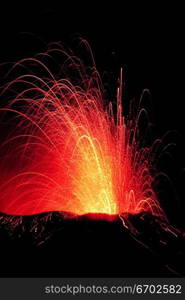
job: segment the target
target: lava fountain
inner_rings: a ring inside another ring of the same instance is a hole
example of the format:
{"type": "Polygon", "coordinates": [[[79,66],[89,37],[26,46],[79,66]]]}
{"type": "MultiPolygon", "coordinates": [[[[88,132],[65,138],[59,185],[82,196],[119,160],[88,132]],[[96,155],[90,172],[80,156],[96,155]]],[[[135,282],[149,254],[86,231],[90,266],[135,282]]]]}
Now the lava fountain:
{"type": "Polygon", "coordinates": [[[1,87],[1,104],[0,108],[1,132],[6,132],[1,139],[0,152],[0,211],[5,214],[16,215],[32,215],[50,211],[67,212],[77,215],[92,213],[115,215],[123,213],[138,213],[144,211],[157,215],[163,214],[152,186],[153,178],[150,171],[152,163],[151,147],[141,146],[138,124],[143,111],[139,107],[133,120],[123,117],[122,88],[123,81],[121,72],[115,108],[113,102],[105,103],[102,82],[92,56],[92,66],[87,68],[79,58],[70,54],[58,45],[54,48],[48,48],[47,52],[28,59],[24,59],[13,65],[7,76],[17,76],[1,87]],[[43,59],[52,60],[55,52],[64,58],[58,77],[53,74],[43,59]]]}

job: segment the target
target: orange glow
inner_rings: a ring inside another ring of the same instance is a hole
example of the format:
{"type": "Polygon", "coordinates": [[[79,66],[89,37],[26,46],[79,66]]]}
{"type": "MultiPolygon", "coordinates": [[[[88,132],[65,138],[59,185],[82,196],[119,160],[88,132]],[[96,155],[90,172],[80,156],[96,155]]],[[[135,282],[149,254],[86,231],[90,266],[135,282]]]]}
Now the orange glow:
{"type": "Polygon", "coordinates": [[[62,77],[59,81],[55,78],[41,61],[34,59],[24,60],[16,64],[13,69],[25,65],[27,71],[29,63],[36,64],[48,74],[40,78],[32,73],[22,75],[7,85],[3,91],[3,96],[11,89],[16,90],[16,85],[22,85],[22,90],[0,110],[2,121],[6,114],[15,119],[11,134],[8,135],[1,145],[0,152],[2,159],[0,165],[1,180],[0,191],[1,196],[0,203],[0,211],[11,215],[29,215],[49,211],[65,211],[80,215],[91,213],[96,213],[114,215],[125,212],[136,213],[144,210],[158,215],[162,213],[152,186],[153,179],[149,171],[149,159],[150,149],[146,148],[138,149],[136,134],[136,122],[132,124],[124,121],[122,103],[122,71],[120,79],[121,84],[117,92],[117,117],[113,112],[112,103],[106,106],[103,98],[102,85],[98,74],[94,65],[90,75],[83,75],[85,67],[81,62],[80,68],[73,58],[68,56],[67,58],[79,74],[81,83],[77,85],[68,77],[62,77]]]}

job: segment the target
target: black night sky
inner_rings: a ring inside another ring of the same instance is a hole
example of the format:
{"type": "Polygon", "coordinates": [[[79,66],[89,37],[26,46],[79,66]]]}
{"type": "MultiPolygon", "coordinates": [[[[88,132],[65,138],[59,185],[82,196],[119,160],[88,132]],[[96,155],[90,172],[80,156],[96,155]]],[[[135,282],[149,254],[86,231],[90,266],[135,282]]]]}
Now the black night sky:
{"type": "Polygon", "coordinates": [[[33,55],[39,51],[43,50],[47,43],[54,41],[60,41],[69,47],[73,47],[76,35],[84,38],[90,43],[96,60],[97,67],[101,74],[112,71],[114,78],[118,78],[120,67],[124,68],[128,99],[139,96],[142,90],[147,87],[150,91],[153,99],[154,107],[154,114],[159,135],[170,129],[177,129],[180,133],[184,134],[183,117],[183,98],[184,94],[183,81],[184,58],[183,27],[183,21],[181,13],[181,9],[168,4],[167,6],[158,6],[157,4],[133,5],[122,4],[122,7],[118,5],[107,4],[101,7],[94,3],[78,4],[80,3],[66,5],[64,1],[54,1],[51,3],[30,3],[29,5],[25,3],[19,3],[10,7],[1,8],[1,17],[0,21],[1,31],[1,47],[0,56],[1,62],[15,60],[33,55]]]}
{"type": "MultiPolygon", "coordinates": [[[[180,228],[185,229],[184,217],[185,209],[185,193],[184,188],[185,176],[183,172],[185,165],[184,153],[185,148],[184,103],[185,95],[184,90],[184,69],[185,65],[184,54],[184,24],[182,13],[183,9],[168,3],[163,7],[155,1],[140,6],[140,2],[128,5],[123,0],[122,4],[110,3],[98,4],[93,1],[87,1],[83,3],[76,2],[67,4],[63,1],[44,3],[29,2],[19,3],[0,8],[0,36],[1,40],[0,53],[0,64],[9,61],[16,61],[24,57],[30,57],[46,48],[47,43],[59,41],[72,48],[76,36],[80,36],[88,41],[93,51],[97,67],[101,75],[109,74],[109,85],[107,89],[107,94],[111,101],[116,95],[116,85],[121,67],[123,68],[125,83],[125,100],[127,105],[133,97],[139,98],[144,87],[149,89],[152,97],[152,113],[154,125],[154,137],[161,137],[167,130],[176,130],[179,135],[177,149],[174,155],[173,166],[168,169],[178,194],[178,202],[171,201],[170,208],[165,204],[173,224],[180,228]]],[[[5,245],[1,250],[1,256],[6,255],[12,258],[2,265],[3,276],[86,276],[106,276],[106,274],[113,276],[171,276],[169,271],[161,266],[159,257],[149,253],[124,233],[118,233],[122,225],[115,223],[110,229],[110,224],[100,223],[100,229],[96,229],[98,224],[90,225],[90,230],[85,226],[71,222],[64,230],[63,245],[60,239],[60,233],[49,242],[44,249],[30,248],[31,241],[29,236],[24,237],[23,241],[10,241],[4,235],[5,245]],[[57,264],[63,248],[63,258],[68,254],[71,258],[71,270],[67,261],[58,268],[57,264]],[[91,256],[91,262],[81,262],[87,250],[91,256]],[[122,260],[130,253],[130,262],[126,263],[122,260]],[[130,252],[130,249],[136,249],[138,257],[134,256],[135,250],[130,252]],[[107,264],[111,252],[114,257],[107,264]],[[120,239],[125,239],[127,248],[120,239]],[[13,257],[11,255],[13,246],[15,250],[13,257]],[[66,246],[70,242],[70,252],[66,246]],[[69,240],[68,235],[72,236],[74,240],[69,240]],[[55,257],[53,262],[50,255],[55,257]],[[49,264],[44,264],[47,259],[49,264]],[[72,251],[76,249],[76,254],[72,251]],[[145,257],[146,261],[142,262],[145,257]]],[[[169,166],[164,166],[167,170],[169,166]]]]}

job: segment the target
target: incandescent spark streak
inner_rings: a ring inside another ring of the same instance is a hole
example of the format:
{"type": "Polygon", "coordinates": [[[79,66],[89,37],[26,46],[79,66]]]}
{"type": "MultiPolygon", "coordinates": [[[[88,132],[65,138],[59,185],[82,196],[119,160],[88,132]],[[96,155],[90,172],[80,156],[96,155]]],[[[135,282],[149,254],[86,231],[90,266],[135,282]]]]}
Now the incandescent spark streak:
{"type": "Polygon", "coordinates": [[[115,215],[123,213],[130,213],[135,214],[144,211],[149,212],[154,215],[162,216],[163,214],[152,186],[153,178],[150,171],[153,163],[151,146],[141,146],[141,138],[139,134],[139,121],[143,111],[139,106],[135,117],[131,120],[123,117],[122,90],[122,70],[120,78],[120,85],[117,91],[116,109],[112,101],[106,105],[102,83],[93,59],[92,67],[88,68],[76,57],[67,53],[58,44],[57,49],[49,48],[46,53],[35,58],[25,59],[15,64],[9,72],[9,76],[20,71],[20,75],[2,87],[0,115],[2,124],[9,122],[7,136],[2,138],[0,149],[1,160],[0,165],[0,211],[5,214],[18,215],[31,215],[50,211],[67,212],[77,215],[92,213],[115,215]],[[44,58],[51,59],[55,51],[65,58],[61,70],[60,78],[55,77],[44,62],[44,58]],[[67,76],[65,69],[69,70],[67,76]]]}

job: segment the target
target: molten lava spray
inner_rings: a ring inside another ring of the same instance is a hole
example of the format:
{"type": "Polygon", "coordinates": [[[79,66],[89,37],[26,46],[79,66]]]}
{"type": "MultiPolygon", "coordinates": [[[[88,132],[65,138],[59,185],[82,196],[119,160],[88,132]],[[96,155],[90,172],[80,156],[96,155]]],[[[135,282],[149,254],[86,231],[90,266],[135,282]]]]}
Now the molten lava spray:
{"type": "Polygon", "coordinates": [[[62,66],[60,78],[54,77],[42,60],[44,56],[50,59],[55,51],[50,49],[40,58],[24,59],[13,66],[9,74],[20,72],[20,76],[3,86],[1,95],[2,101],[0,112],[1,116],[1,124],[6,127],[7,122],[8,133],[2,140],[0,150],[1,159],[0,164],[0,211],[7,214],[18,215],[30,215],[50,211],[68,212],[78,215],[90,213],[102,213],[111,215],[125,213],[137,213],[145,211],[161,216],[162,212],[152,188],[153,179],[150,173],[151,158],[151,149],[146,147],[140,147],[138,140],[138,122],[140,113],[139,110],[134,120],[124,121],[122,102],[122,70],[120,78],[120,85],[117,92],[116,114],[113,103],[106,105],[101,80],[94,63],[91,69],[87,69],[79,59],[67,53],[58,47],[57,51],[66,57],[62,66]],[[68,66],[70,76],[66,74],[66,66],[68,66]]]}

